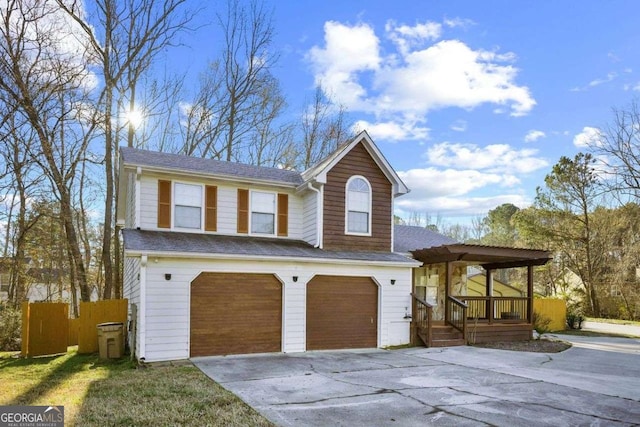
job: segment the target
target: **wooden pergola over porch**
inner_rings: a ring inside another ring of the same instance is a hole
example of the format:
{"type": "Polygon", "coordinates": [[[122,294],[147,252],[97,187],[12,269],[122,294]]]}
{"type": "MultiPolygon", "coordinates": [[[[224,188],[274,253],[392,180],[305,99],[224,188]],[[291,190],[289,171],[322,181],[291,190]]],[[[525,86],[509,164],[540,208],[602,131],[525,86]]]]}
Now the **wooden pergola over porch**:
{"type": "MultiPolygon", "coordinates": [[[[480,245],[458,244],[449,244],[442,246],[420,249],[411,252],[414,258],[425,265],[442,264],[446,265],[444,320],[444,324],[457,330],[466,344],[470,336],[467,326],[468,320],[474,321],[473,341],[476,341],[476,335],[479,324],[486,337],[494,336],[498,340],[509,331],[523,332],[530,337],[532,328],[533,314],[533,267],[543,265],[552,259],[550,251],[480,245]],[[482,266],[486,272],[486,289],[485,296],[477,296],[451,295],[453,264],[459,262],[482,266]],[[527,295],[520,297],[493,297],[492,280],[494,270],[527,266],[527,295]],[[522,325],[519,330],[514,329],[514,324],[522,325]]],[[[433,330],[432,312],[434,307],[414,294],[413,316],[416,332],[428,347],[433,343],[433,330]]]]}

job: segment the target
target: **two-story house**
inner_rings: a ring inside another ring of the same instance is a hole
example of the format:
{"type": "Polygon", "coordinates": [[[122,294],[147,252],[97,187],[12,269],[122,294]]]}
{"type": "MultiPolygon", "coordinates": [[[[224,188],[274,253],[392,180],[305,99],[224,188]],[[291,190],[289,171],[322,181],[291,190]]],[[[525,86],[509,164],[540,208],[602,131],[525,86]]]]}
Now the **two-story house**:
{"type": "Polygon", "coordinates": [[[124,297],[130,300],[131,331],[129,340],[137,358],[148,362],[181,359],[198,356],[266,352],[297,352],[322,349],[370,348],[407,344],[410,339],[412,269],[422,264],[394,251],[393,199],[409,191],[365,131],[317,165],[302,173],[121,147],[117,220],[123,229],[124,251],[124,297]]]}

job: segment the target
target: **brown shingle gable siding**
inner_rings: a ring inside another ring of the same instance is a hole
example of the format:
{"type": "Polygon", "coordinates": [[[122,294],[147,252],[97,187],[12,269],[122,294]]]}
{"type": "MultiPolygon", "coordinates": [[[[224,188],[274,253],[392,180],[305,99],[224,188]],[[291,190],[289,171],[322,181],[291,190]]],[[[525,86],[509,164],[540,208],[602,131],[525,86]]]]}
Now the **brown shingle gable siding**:
{"type": "Polygon", "coordinates": [[[388,179],[360,142],[327,173],[327,182],[324,192],[324,226],[323,245],[326,250],[381,251],[387,252],[391,251],[392,204],[392,186],[388,179]],[[372,188],[372,203],[371,236],[345,235],[345,186],[349,178],[355,175],[361,175],[368,180],[372,188]]]}

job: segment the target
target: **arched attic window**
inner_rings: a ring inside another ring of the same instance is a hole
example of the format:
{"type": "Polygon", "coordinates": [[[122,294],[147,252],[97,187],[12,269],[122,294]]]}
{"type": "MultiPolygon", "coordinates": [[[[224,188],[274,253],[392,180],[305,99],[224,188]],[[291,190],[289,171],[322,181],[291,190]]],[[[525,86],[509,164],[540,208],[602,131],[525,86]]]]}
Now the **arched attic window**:
{"type": "Polygon", "coordinates": [[[371,199],[372,201],[371,187],[368,181],[363,176],[353,176],[347,181],[346,188],[346,197],[345,204],[346,208],[345,229],[346,234],[371,235],[371,199]]]}

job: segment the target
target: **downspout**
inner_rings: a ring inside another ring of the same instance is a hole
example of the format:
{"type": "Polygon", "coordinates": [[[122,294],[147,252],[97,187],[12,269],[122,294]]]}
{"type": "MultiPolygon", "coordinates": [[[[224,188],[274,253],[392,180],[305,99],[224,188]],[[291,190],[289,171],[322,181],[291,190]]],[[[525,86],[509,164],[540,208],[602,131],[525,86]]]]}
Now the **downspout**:
{"type": "Polygon", "coordinates": [[[146,354],[146,269],[148,261],[148,256],[143,254],[141,258],[140,277],[140,290],[139,315],[139,321],[138,330],[140,331],[139,338],[139,360],[144,362],[146,354]]]}
{"type": "Polygon", "coordinates": [[[323,210],[323,192],[324,186],[321,186],[319,190],[313,186],[311,182],[307,183],[308,190],[309,189],[317,193],[316,220],[316,244],[313,246],[317,248],[322,248],[322,232],[323,210]]]}
{"type": "Polygon", "coordinates": [[[134,216],[134,221],[133,228],[140,229],[141,223],[140,215],[141,211],[141,199],[140,201],[141,193],[141,177],[142,169],[141,167],[137,167],[136,171],[134,188],[135,194],[134,201],[135,199],[134,216]]]}

